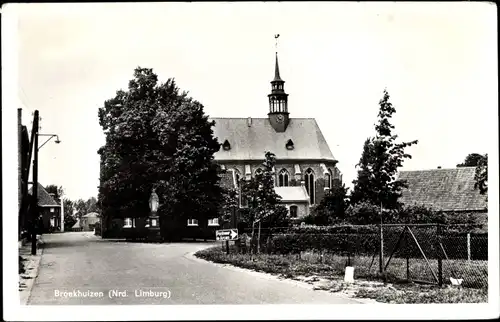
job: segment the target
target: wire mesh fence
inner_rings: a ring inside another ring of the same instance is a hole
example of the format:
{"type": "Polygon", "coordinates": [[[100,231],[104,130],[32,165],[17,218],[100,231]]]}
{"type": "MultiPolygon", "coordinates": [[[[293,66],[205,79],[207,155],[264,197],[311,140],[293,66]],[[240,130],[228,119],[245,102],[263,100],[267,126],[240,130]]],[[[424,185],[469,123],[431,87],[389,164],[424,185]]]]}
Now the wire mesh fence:
{"type": "Polygon", "coordinates": [[[389,281],[410,281],[437,284],[454,284],[467,287],[486,288],[488,283],[487,232],[482,232],[471,226],[427,224],[394,224],[390,225],[374,225],[317,227],[317,226],[243,229],[239,232],[240,238],[235,244],[237,252],[252,254],[258,253],[290,259],[300,264],[308,263],[322,269],[342,273],[346,266],[354,266],[356,278],[383,278],[389,281]]]}

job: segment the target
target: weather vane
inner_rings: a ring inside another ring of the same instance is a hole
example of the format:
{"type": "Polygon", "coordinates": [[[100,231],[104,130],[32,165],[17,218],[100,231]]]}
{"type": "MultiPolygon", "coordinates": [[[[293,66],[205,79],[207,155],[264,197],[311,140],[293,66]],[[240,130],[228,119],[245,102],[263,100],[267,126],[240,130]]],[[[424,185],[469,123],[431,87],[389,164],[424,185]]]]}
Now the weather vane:
{"type": "Polygon", "coordinates": [[[276,51],[277,53],[278,39],[280,35],[279,34],[275,34],[274,36],[275,40],[275,45],[276,51]]]}

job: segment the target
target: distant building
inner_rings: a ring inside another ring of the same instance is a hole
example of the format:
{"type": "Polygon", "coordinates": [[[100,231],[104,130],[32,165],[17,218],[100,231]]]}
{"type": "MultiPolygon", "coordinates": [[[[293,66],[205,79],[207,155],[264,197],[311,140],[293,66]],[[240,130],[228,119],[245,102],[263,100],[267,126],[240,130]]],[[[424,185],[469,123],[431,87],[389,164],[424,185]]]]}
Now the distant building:
{"type": "Polygon", "coordinates": [[[79,224],[80,224],[83,231],[93,231],[95,227],[95,224],[100,221],[99,214],[94,212],[91,212],[81,217],[80,221],[79,219],[79,224]]]}
{"type": "MultiPolygon", "coordinates": [[[[38,183],[38,192],[37,190],[38,198],[38,205],[40,209],[41,225],[42,233],[46,233],[55,231],[60,229],[60,219],[61,207],[59,203],[50,195],[40,183],[38,183]]],[[[33,188],[30,188],[29,193],[33,196],[33,188]]]]}
{"type": "MultiPolygon", "coordinates": [[[[319,204],[327,189],[331,188],[333,184],[340,184],[342,179],[341,173],[336,166],[338,161],[334,157],[315,119],[311,118],[290,118],[288,108],[288,95],[284,90],[284,81],[280,78],[278,58],[276,53],[275,76],[271,83],[271,92],[268,96],[269,100],[269,112],[267,118],[212,118],[215,123],[214,134],[222,145],[220,150],[214,156],[216,162],[224,169],[235,174],[233,182],[237,182],[241,179],[249,180],[262,169],[265,151],[275,153],[277,161],[274,180],[277,192],[281,195],[287,208],[292,211],[290,215],[294,216],[296,210],[299,217],[309,214],[309,208],[319,204]],[[289,195],[300,196],[300,200],[287,200],[289,195]],[[307,207],[302,197],[302,191],[305,191],[308,203],[307,207]]],[[[245,207],[245,200],[241,197],[241,207],[245,207]]]]}
{"type": "Polygon", "coordinates": [[[480,193],[478,189],[474,189],[475,181],[475,167],[458,167],[450,169],[437,169],[413,171],[401,171],[399,175],[399,179],[406,180],[408,185],[408,189],[404,189],[400,201],[406,205],[420,205],[432,208],[439,211],[461,213],[477,216],[479,222],[487,223],[487,196],[480,193]]]}

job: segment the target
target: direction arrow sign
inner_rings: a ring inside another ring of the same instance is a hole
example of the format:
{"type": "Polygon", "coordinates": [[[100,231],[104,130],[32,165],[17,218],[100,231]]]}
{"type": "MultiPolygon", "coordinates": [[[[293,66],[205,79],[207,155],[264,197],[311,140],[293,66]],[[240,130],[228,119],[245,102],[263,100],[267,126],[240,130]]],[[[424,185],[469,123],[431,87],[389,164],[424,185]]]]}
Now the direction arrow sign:
{"type": "Polygon", "coordinates": [[[236,240],[238,236],[238,230],[236,229],[226,229],[224,230],[216,230],[216,240],[219,241],[229,241],[236,240]]]}

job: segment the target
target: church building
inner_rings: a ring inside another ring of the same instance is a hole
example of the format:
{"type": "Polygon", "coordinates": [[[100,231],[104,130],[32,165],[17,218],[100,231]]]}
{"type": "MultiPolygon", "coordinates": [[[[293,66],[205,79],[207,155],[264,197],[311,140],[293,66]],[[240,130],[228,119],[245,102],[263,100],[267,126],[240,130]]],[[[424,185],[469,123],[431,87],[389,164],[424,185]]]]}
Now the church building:
{"type": "MultiPolygon", "coordinates": [[[[266,118],[210,118],[215,121],[214,134],[222,145],[220,150],[215,154],[215,161],[232,176],[234,180],[223,180],[223,182],[232,182],[232,186],[237,188],[239,179],[250,179],[260,171],[265,157],[265,150],[274,153],[276,157],[275,175],[274,179],[276,191],[282,198],[282,202],[289,210],[290,217],[299,219],[304,216],[308,215],[311,208],[320,203],[327,189],[341,182],[341,174],[336,166],[338,161],[334,157],[315,119],[311,118],[291,118],[288,108],[288,95],[285,91],[284,85],[285,81],[281,79],[278,61],[278,56],[276,52],[275,71],[274,78],[271,82],[271,92],[268,96],[269,102],[269,112],[266,118]]],[[[245,202],[240,199],[240,206],[245,208],[245,202]]]]}

